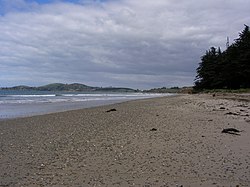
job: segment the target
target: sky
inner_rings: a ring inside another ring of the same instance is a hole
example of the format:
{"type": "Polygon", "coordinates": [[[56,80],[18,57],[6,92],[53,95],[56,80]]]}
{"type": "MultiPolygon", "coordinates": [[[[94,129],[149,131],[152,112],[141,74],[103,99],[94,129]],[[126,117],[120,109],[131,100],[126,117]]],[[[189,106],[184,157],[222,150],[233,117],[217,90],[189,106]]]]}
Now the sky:
{"type": "Polygon", "coordinates": [[[212,46],[219,47],[225,50],[227,36],[231,44],[238,36],[239,32],[244,29],[244,24],[250,25],[249,0],[147,0],[0,0],[0,87],[19,85],[37,86],[52,83],[81,83],[93,86],[103,86],[126,87],[144,89],[159,87],[192,86],[196,75],[196,69],[200,61],[200,57],[212,46]]]}

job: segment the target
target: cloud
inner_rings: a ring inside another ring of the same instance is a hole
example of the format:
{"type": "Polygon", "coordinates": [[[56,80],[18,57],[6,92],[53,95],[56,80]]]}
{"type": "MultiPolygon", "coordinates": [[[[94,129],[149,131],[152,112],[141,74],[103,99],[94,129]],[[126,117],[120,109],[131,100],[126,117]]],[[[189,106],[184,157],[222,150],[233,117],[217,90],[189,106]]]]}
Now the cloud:
{"type": "Polygon", "coordinates": [[[243,24],[247,24],[250,17],[247,13],[247,8],[250,4],[247,0],[233,0],[226,2],[221,0],[201,1],[195,0],[185,1],[163,0],[153,1],[149,0],[89,1],[81,1],[77,3],[57,1],[47,4],[39,4],[35,2],[28,2],[21,0],[9,1],[3,0],[4,9],[0,18],[0,81],[3,86],[19,84],[39,85],[54,82],[79,82],[96,86],[126,86],[136,88],[146,88],[162,86],[177,86],[192,85],[200,57],[209,46],[225,46],[227,35],[232,39],[237,37],[238,32],[243,29],[243,24]]]}

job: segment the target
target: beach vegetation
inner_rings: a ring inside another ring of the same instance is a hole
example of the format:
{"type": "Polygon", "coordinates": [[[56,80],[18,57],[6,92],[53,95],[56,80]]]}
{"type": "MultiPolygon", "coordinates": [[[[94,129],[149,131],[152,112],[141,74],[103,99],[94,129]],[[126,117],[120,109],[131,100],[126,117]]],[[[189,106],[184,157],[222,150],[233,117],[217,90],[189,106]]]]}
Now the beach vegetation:
{"type": "Polygon", "coordinates": [[[148,93],[178,93],[180,92],[180,88],[178,87],[173,87],[169,88],[165,87],[160,87],[162,88],[154,88],[147,90],[143,90],[143,92],[148,93]]]}
{"type": "Polygon", "coordinates": [[[211,47],[210,49],[206,51],[204,55],[201,57],[201,61],[197,69],[197,75],[195,81],[195,90],[214,89],[228,89],[226,90],[245,89],[250,88],[250,33],[249,26],[245,25],[244,30],[240,33],[238,38],[229,46],[228,46],[226,50],[222,52],[220,48],[211,47]]]}

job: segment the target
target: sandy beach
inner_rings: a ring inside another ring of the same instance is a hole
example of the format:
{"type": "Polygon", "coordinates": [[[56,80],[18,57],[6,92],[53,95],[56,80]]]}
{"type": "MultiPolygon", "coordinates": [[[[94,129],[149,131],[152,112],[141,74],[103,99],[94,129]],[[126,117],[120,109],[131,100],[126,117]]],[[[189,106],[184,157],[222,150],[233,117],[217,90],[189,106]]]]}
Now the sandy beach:
{"type": "Polygon", "coordinates": [[[140,186],[148,187],[153,186],[240,186],[250,186],[250,95],[222,95],[183,95],[132,101],[106,106],[31,117],[0,121],[0,186],[52,186],[56,187],[69,186],[140,186]],[[233,128],[241,131],[236,133],[222,133],[222,129],[233,128]]]}

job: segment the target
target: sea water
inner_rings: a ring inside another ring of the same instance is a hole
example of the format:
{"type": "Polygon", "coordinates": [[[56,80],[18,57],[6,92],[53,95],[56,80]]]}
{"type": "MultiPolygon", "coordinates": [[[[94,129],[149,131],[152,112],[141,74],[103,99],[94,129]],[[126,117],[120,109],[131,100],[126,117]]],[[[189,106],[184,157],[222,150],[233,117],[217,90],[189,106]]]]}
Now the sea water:
{"type": "Polygon", "coordinates": [[[0,90],[0,119],[4,119],[20,117],[31,116],[65,111],[70,110],[87,108],[117,103],[131,100],[158,97],[172,95],[170,94],[132,93],[124,92],[126,93],[115,93],[93,92],[63,92],[41,91],[30,91],[0,90]]]}

